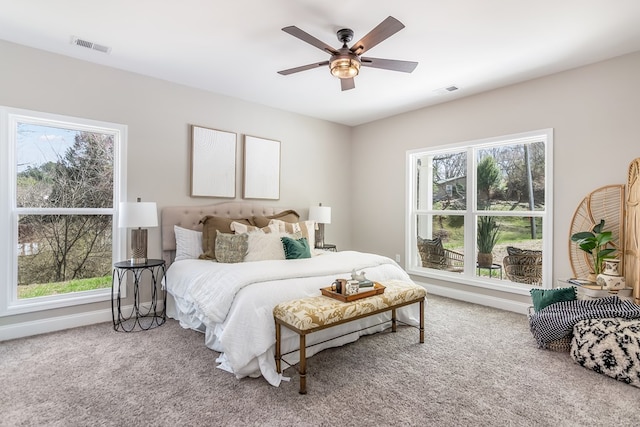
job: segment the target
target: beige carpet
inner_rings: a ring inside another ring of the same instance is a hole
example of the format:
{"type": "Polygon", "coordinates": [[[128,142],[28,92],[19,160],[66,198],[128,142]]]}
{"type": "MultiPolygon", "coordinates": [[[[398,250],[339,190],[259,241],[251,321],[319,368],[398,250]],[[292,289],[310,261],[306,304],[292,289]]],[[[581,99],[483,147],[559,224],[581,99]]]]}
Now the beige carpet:
{"type": "Polygon", "coordinates": [[[303,426],[427,425],[432,426],[640,426],[640,390],[578,366],[566,354],[537,350],[525,316],[429,295],[425,344],[417,344],[417,330],[405,327],[397,333],[384,332],[340,348],[327,350],[309,359],[308,395],[298,395],[298,381],[291,369],[286,372],[295,378],[275,388],[262,379],[239,379],[214,367],[217,354],[205,348],[200,333],[181,329],[174,320],[150,332],[115,333],[109,323],[0,343],[0,426],[127,426],[226,426],[230,425],[303,426]]]}

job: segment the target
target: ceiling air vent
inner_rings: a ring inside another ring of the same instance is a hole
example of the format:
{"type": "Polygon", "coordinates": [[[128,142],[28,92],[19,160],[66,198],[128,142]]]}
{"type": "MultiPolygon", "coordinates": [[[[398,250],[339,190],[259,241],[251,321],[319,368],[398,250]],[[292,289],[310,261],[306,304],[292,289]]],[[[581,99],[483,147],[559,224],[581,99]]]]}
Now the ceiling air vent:
{"type": "Polygon", "coordinates": [[[71,45],[74,45],[90,49],[109,54],[111,50],[111,48],[107,46],[102,45],[76,37],[72,37],[71,45]]]}
{"type": "Polygon", "coordinates": [[[459,90],[459,89],[457,86],[453,85],[450,86],[441,88],[434,90],[435,93],[439,95],[443,95],[446,94],[459,90]]]}

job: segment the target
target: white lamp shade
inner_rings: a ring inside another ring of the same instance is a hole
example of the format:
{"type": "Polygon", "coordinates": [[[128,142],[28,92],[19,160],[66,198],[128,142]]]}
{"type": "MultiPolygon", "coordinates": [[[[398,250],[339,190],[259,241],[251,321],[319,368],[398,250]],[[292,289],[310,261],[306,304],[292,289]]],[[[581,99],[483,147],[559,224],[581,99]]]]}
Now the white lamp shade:
{"type": "Polygon", "coordinates": [[[130,228],[153,227],[158,227],[158,222],[157,207],[155,202],[134,202],[130,203],[120,203],[119,218],[119,228],[130,228]]]}
{"type": "Polygon", "coordinates": [[[309,220],[312,220],[320,224],[331,224],[331,207],[323,206],[311,206],[309,210],[309,220]]]}

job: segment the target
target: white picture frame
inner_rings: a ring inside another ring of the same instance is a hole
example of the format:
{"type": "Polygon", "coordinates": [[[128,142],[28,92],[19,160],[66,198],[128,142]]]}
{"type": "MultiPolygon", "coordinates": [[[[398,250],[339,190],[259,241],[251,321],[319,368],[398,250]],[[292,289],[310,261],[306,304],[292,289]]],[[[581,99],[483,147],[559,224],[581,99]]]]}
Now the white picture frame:
{"type": "Polygon", "coordinates": [[[280,141],[245,135],[244,138],[244,161],[243,198],[248,199],[258,199],[279,200],[280,196],[280,141]]]}
{"type": "Polygon", "coordinates": [[[191,182],[191,197],[207,197],[236,198],[236,149],[237,133],[230,132],[191,125],[192,153],[191,163],[192,167],[191,182]]]}

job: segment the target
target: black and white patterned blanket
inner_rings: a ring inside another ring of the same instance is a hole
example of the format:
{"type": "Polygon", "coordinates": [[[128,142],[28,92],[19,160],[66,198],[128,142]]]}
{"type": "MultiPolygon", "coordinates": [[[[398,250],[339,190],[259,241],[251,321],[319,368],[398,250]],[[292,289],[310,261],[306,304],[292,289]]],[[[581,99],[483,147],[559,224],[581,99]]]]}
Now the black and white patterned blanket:
{"type": "Polygon", "coordinates": [[[584,319],[613,318],[635,319],[640,318],[640,307],[629,300],[623,300],[616,296],[610,296],[594,300],[577,300],[554,303],[533,314],[529,317],[530,329],[540,348],[547,348],[548,343],[571,335],[575,324],[584,319]]]}

